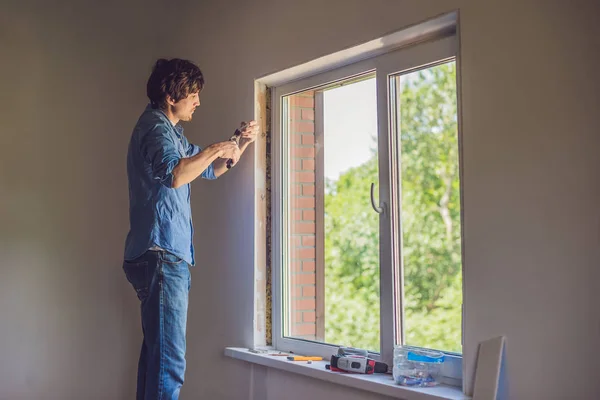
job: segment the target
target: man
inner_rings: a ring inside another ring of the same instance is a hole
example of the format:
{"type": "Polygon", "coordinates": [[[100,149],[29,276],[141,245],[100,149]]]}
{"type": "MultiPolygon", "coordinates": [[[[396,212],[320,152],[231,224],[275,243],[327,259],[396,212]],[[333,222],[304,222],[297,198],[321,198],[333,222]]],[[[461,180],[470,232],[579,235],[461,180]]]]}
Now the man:
{"type": "Polygon", "coordinates": [[[178,59],[161,59],[156,62],[147,84],[147,92],[150,102],[135,126],[129,145],[127,160],[130,206],[130,231],[126,239],[124,269],[127,278],[136,291],[141,303],[143,341],[138,366],[137,399],[177,399],[184,380],[188,297],[191,275],[188,267],[194,265],[193,230],[190,203],[190,183],[197,178],[215,179],[228,171],[228,159],[234,166],[244,151],[256,138],[258,127],[254,121],[243,125],[239,146],[233,141],[218,142],[202,149],[188,142],[179,123],[192,120],[193,113],[200,104],[199,95],[204,85],[204,78],[199,68],[189,61],[178,59]]]}

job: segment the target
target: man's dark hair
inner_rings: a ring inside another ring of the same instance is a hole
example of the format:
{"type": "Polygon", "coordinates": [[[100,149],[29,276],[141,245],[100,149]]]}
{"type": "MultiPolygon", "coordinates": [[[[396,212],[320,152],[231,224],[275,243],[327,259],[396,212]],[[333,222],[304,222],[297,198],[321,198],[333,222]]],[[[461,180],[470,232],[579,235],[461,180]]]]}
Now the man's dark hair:
{"type": "Polygon", "coordinates": [[[156,61],[147,83],[147,94],[153,108],[165,109],[167,105],[167,96],[171,97],[176,103],[189,95],[201,91],[204,85],[204,78],[202,73],[198,66],[187,60],[174,58],[169,60],[165,59],[160,59],[156,61]]]}

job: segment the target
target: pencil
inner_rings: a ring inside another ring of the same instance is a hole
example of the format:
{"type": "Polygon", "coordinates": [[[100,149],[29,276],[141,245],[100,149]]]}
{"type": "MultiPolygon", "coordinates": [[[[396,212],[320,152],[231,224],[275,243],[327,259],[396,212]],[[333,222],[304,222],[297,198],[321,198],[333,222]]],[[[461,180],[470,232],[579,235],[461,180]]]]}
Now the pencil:
{"type": "Polygon", "coordinates": [[[293,361],[321,361],[322,359],[322,357],[312,356],[287,356],[288,360],[293,361]]]}

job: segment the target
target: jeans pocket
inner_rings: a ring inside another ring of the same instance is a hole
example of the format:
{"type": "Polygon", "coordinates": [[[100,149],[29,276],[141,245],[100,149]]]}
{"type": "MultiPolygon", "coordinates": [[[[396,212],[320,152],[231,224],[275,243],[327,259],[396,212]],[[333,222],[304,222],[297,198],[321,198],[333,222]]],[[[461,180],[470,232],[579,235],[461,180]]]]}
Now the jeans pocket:
{"type": "Polygon", "coordinates": [[[148,261],[138,262],[133,262],[125,261],[123,264],[123,268],[126,276],[128,280],[135,290],[138,297],[140,301],[144,301],[148,296],[149,290],[148,261]]]}
{"type": "Polygon", "coordinates": [[[163,262],[167,264],[175,265],[183,262],[185,261],[181,258],[171,253],[164,251],[163,250],[161,257],[163,262]]]}

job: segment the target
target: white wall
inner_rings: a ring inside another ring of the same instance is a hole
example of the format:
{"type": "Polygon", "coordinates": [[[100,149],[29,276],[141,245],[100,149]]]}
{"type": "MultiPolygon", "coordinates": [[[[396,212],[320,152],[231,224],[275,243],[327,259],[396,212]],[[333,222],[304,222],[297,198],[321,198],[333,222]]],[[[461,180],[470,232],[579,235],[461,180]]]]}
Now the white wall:
{"type": "MultiPolygon", "coordinates": [[[[206,0],[166,12],[166,2],[115,3],[39,2],[38,7],[3,3],[0,19],[0,119],[1,123],[0,170],[0,399],[133,399],[139,337],[139,319],[136,300],[120,269],[124,236],[127,229],[127,191],[124,160],[129,133],[145,102],[145,81],[156,56],[186,56],[199,63],[208,80],[196,120],[185,128],[192,140],[202,145],[227,138],[240,121],[253,116],[253,79],[385,34],[454,8],[461,10],[464,128],[466,281],[471,289],[466,294],[468,340],[476,341],[502,333],[508,336],[508,367],[511,399],[592,399],[600,396],[600,382],[595,375],[600,331],[596,292],[600,285],[599,259],[600,149],[597,122],[600,91],[596,74],[600,51],[597,1],[376,0],[226,1],[206,0]]],[[[194,183],[193,203],[200,266],[193,271],[188,337],[188,375],[182,398],[277,400],[315,398],[341,399],[378,398],[309,379],[256,367],[222,356],[225,345],[250,346],[252,339],[254,201],[252,159],[248,157],[221,181],[194,183]]]]}
{"type": "MultiPolygon", "coordinates": [[[[368,40],[459,7],[461,16],[464,157],[466,281],[470,289],[466,294],[467,339],[471,344],[499,334],[508,335],[507,357],[510,399],[590,399],[600,397],[600,383],[595,377],[594,356],[598,356],[600,328],[597,307],[599,240],[600,171],[598,113],[600,90],[596,69],[599,61],[600,29],[595,21],[600,9],[596,1],[449,1],[331,0],[277,1],[228,2],[212,1],[189,5],[179,40],[168,51],[168,55],[188,57],[198,62],[208,79],[198,122],[187,128],[194,140],[211,141],[226,137],[237,122],[252,116],[252,82],[256,78],[368,40]]],[[[208,398],[230,399],[255,398],[280,399],[284,388],[297,388],[305,398],[323,398],[321,393],[340,393],[327,398],[340,398],[351,392],[302,378],[296,381],[283,372],[250,375],[250,366],[222,357],[223,346],[251,346],[253,233],[251,216],[254,198],[251,160],[246,159],[231,175],[212,186],[207,195],[195,191],[194,208],[197,231],[211,232],[196,240],[206,265],[194,271],[189,334],[190,377],[183,393],[191,399],[202,393],[208,398]]],[[[472,360],[477,351],[472,344],[464,350],[472,360]]]]}
{"type": "Polygon", "coordinates": [[[132,3],[43,1],[34,2],[2,1],[0,16],[0,399],[61,399],[133,399],[140,336],[138,302],[121,269],[124,236],[128,227],[127,182],[125,172],[126,146],[135,121],[145,105],[145,83],[159,45],[152,15],[160,15],[157,2],[132,3]]]}

